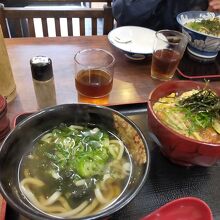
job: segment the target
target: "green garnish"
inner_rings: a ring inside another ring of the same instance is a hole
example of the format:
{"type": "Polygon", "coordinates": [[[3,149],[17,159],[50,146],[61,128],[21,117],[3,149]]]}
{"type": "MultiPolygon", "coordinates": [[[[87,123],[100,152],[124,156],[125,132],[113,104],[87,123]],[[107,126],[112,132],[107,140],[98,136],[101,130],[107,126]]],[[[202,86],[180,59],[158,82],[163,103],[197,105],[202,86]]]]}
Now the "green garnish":
{"type": "Polygon", "coordinates": [[[204,89],[200,90],[196,93],[186,98],[180,100],[177,104],[177,106],[183,109],[186,113],[185,112],[185,117],[191,121],[192,125],[191,130],[195,130],[198,128],[206,128],[212,125],[213,120],[215,119],[219,119],[220,117],[220,97],[217,96],[212,90],[208,89],[204,89]]]}
{"type": "Polygon", "coordinates": [[[197,31],[205,33],[209,35],[218,36],[220,36],[220,18],[218,17],[213,18],[215,19],[204,19],[197,21],[190,22],[186,24],[186,26],[197,31]]]}
{"type": "Polygon", "coordinates": [[[217,96],[212,90],[208,89],[204,89],[200,90],[196,93],[184,99],[180,100],[178,104],[180,107],[184,107],[190,109],[191,112],[194,113],[207,113],[212,117],[220,117],[220,97],[217,96]]]}
{"type": "Polygon", "coordinates": [[[46,160],[50,159],[54,167],[61,172],[70,172],[74,171],[76,173],[82,178],[86,178],[96,176],[103,175],[105,163],[109,160],[111,156],[108,149],[106,145],[109,141],[109,137],[108,133],[103,131],[98,128],[91,128],[75,129],[71,128],[64,124],[61,124],[60,126],[52,130],[50,137],[49,136],[51,144],[46,141],[40,141],[40,146],[35,153],[41,155],[43,151],[43,158],[46,160]],[[47,147],[47,151],[45,150],[47,147]]]}

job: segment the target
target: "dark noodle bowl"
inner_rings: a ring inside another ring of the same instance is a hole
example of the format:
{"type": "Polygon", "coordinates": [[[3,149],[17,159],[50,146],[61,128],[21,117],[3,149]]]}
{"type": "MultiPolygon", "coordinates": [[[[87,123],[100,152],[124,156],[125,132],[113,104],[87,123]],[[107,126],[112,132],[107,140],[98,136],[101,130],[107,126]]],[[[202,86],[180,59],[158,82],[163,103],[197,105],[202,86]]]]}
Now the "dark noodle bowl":
{"type": "Polygon", "coordinates": [[[103,218],[110,215],[120,209],[132,200],[137,194],[143,185],[147,177],[149,162],[149,154],[147,144],[143,135],[133,122],[121,114],[109,108],[86,104],[66,104],[45,109],[32,115],[17,125],[13,131],[7,136],[1,147],[0,154],[0,187],[1,193],[8,203],[21,214],[31,219],[92,219],[103,218]],[[65,160],[69,157],[66,153],[70,154],[69,150],[71,146],[76,146],[72,160],[65,160]],[[83,143],[86,142],[87,155],[78,139],[74,139],[74,134],[78,137],[82,137],[83,143]],[[68,184],[73,191],[68,192],[68,184]],[[67,167],[69,169],[66,173],[63,169],[67,167]],[[62,133],[59,129],[63,131],[68,133],[62,133]],[[41,154],[45,155],[41,158],[41,154]],[[46,176],[48,172],[50,176],[46,176]],[[63,182],[66,178],[67,182],[63,182]],[[99,143],[100,140],[104,142],[99,143]],[[120,176],[119,180],[116,178],[120,176]]]}
{"type": "MultiPolygon", "coordinates": [[[[149,127],[151,131],[151,135],[160,148],[161,152],[174,163],[186,166],[200,165],[201,166],[211,166],[215,164],[220,158],[220,144],[216,144],[207,142],[199,141],[185,136],[180,134],[169,127],[163,123],[161,121],[156,115],[153,109],[153,105],[159,100],[159,98],[165,97],[173,93],[182,93],[194,89],[202,89],[205,87],[205,83],[196,82],[192,81],[170,81],[161,84],[153,90],[149,96],[148,109],[148,121],[149,127]]],[[[210,88],[214,91],[220,96],[220,90],[214,88],[210,88]]]]}

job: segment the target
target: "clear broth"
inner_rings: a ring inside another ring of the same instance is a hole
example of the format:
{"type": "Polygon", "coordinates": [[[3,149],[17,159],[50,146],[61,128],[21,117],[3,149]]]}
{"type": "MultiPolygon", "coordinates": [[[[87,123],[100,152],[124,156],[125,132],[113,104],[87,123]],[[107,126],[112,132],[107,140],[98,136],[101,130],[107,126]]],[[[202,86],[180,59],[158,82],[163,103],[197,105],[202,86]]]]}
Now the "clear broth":
{"type": "MultiPolygon", "coordinates": [[[[60,179],[57,180],[46,174],[45,170],[49,170],[50,165],[49,165],[48,161],[44,160],[39,160],[33,161],[31,158],[36,147],[39,147],[38,142],[45,134],[44,134],[38,138],[35,143],[31,152],[23,157],[20,164],[19,171],[19,176],[20,182],[25,178],[24,174],[28,169],[28,174],[41,180],[45,182],[45,186],[37,189],[32,189],[35,196],[37,197],[43,194],[45,198],[49,198],[54,192],[58,191],[62,192],[62,194],[65,198],[71,207],[73,209],[78,206],[84,201],[86,200],[91,203],[95,197],[94,190],[88,191],[90,192],[85,192],[83,188],[80,189],[76,187],[73,187],[72,180],[72,176],[70,176],[75,174],[66,172],[62,178],[62,183],[60,179]],[[68,197],[71,193],[71,195],[68,199],[68,197]],[[71,192],[70,190],[71,187],[71,192]]],[[[117,181],[113,183],[118,185],[116,186],[121,189],[119,195],[112,200],[107,204],[103,205],[103,204],[98,205],[92,212],[92,214],[98,212],[102,209],[107,207],[117,200],[123,191],[126,189],[130,179],[132,170],[132,162],[130,156],[126,147],[123,154],[123,160],[129,163],[131,168],[130,173],[127,177],[121,180],[117,180],[117,181]]],[[[108,132],[110,138],[116,140],[120,139],[110,132],[106,131],[108,132]]],[[[96,178],[90,178],[91,184],[98,181],[100,179],[96,178]]],[[[41,211],[50,215],[57,216],[53,213],[48,213],[41,210],[29,201],[30,203],[41,211]]]]}

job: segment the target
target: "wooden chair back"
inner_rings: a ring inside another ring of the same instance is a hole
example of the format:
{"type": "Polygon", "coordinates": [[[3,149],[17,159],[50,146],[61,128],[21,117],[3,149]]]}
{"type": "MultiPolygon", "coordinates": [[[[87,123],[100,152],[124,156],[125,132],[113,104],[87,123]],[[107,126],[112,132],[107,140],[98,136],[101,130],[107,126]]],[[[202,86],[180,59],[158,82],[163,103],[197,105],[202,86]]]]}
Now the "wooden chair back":
{"type": "Polygon", "coordinates": [[[33,4],[48,4],[46,5],[51,4],[49,5],[56,4],[62,4],[79,3],[90,3],[99,2],[103,3],[103,2],[107,3],[108,6],[111,6],[112,0],[25,0],[21,1],[17,0],[3,0],[4,4],[8,6],[12,7],[16,5],[16,7],[19,6],[25,6],[33,4]]]}
{"type": "Polygon", "coordinates": [[[0,22],[4,36],[8,38],[12,37],[11,32],[11,27],[10,23],[13,23],[13,28],[16,34],[16,37],[36,37],[35,29],[34,24],[34,18],[40,18],[42,23],[42,27],[43,37],[48,37],[48,25],[47,18],[54,18],[56,36],[61,36],[61,29],[60,18],[67,18],[67,26],[68,36],[73,36],[73,18],[79,18],[79,25],[80,35],[85,35],[86,26],[85,21],[86,17],[91,19],[91,35],[97,35],[97,19],[102,18],[103,20],[103,34],[108,34],[113,28],[113,18],[111,5],[109,4],[104,5],[103,8],[80,8],[82,7],[72,8],[68,9],[60,7],[53,8],[49,7],[44,8],[36,7],[32,8],[24,7],[4,7],[1,3],[0,10],[0,22]],[[24,22],[26,27],[24,31],[24,22]]]}

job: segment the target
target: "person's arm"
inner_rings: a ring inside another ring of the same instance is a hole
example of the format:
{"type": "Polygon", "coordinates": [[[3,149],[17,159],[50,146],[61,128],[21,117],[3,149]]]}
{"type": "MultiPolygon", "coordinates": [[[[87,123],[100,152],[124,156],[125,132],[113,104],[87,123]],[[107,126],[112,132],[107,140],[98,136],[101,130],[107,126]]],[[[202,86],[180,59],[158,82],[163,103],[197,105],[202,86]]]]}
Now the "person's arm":
{"type": "Polygon", "coordinates": [[[209,0],[209,4],[208,11],[219,12],[220,12],[220,0],[209,0]]]}
{"type": "Polygon", "coordinates": [[[140,25],[149,18],[150,18],[153,13],[154,15],[155,9],[156,11],[158,4],[162,1],[160,0],[113,0],[113,6],[112,4],[113,10],[113,14],[119,26],[126,25],[140,25]]]}

